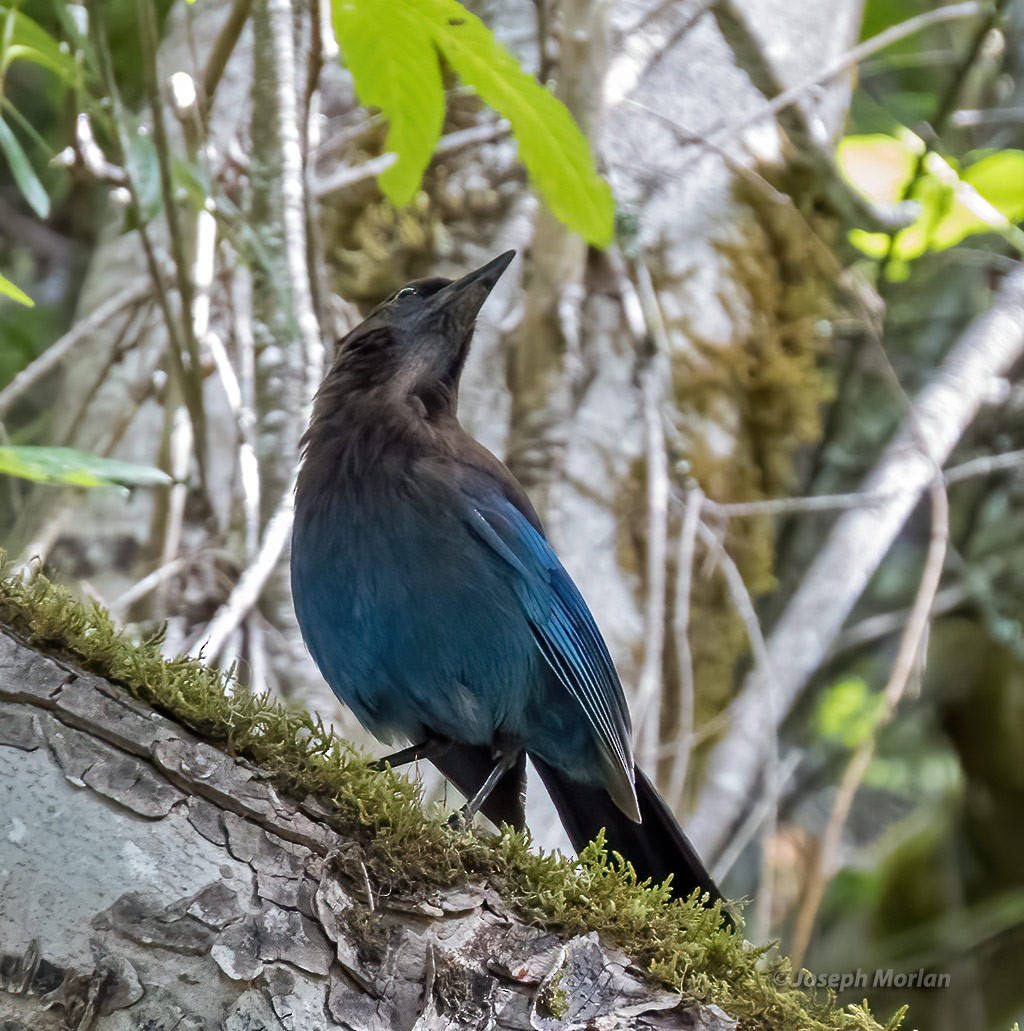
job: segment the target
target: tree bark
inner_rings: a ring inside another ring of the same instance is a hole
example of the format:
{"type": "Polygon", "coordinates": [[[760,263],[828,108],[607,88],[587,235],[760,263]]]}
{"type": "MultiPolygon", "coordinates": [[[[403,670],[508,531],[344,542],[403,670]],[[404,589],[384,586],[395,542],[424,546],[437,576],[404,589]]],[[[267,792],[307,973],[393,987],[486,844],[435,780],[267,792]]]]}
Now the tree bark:
{"type": "Polygon", "coordinates": [[[517,919],[490,884],[478,883],[414,899],[374,893],[345,854],[352,844],[328,827],[316,802],[286,797],[273,787],[268,774],[219,750],[130,697],[124,688],[39,653],[0,630],[0,1025],[7,1031],[170,1029],[393,1029],[474,1028],[543,1029],[651,1027],[725,1031],[738,1025],[716,1007],[700,1007],[645,982],[626,956],[601,944],[596,933],[567,940],[517,919]]]}

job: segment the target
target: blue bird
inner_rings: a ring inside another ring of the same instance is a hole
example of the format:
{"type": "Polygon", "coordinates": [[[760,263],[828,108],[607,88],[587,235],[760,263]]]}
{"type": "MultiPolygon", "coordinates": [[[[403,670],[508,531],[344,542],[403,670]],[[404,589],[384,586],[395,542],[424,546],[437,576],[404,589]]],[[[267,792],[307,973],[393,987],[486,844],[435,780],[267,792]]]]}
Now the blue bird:
{"type": "Polygon", "coordinates": [[[621,685],[603,639],[579,591],[559,561],[526,494],[504,464],[463,431],[457,417],[458,387],[478,312],[515,253],[510,250],[456,282],[437,277],[413,282],[390,296],[343,339],[314,403],[297,484],[291,562],[293,598],[302,635],[324,679],[367,729],[384,743],[401,739],[411,744],[385,760],[395,764],[427,757],[467,798],[466,819],[481,811],[496,823],[525,827],[525,761],[528,754],[551,796],[577,852],[605,828],[608,847],[630,860],[639,875],[661,881],[671,873],[676,895],[698,888],[720,898],[717,888],[664,801],[633,760],[630,719],[621,685]]]}

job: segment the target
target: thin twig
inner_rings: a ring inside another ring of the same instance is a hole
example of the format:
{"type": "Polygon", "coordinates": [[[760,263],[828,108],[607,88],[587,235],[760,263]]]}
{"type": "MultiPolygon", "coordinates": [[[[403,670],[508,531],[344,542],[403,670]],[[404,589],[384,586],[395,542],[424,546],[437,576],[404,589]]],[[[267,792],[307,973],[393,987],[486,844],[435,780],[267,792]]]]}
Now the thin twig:
{"type": "Polygon", "coordinates": [[[636,263],[635,274],[650,353],[640,372],[645,432],[648,529],[646,547],[646,569],[645,638],[644,657],[639,679],[637,709],[639,728],[637,739],[638,757],[642,765],[649,766],[654,777],[660,730],[659,704],[664,676],[668,548],[669,467],[661,407],[664,398],[668,376],[667,365],[670,345],[649,272],[643,263],[636,263]]]}
{"type": "Polygon", "coordinates": [[[776,96],[739,121],[720,123],[693,137],[692,144],[718,143],[781,111],[815,88],[828,82],[865,59],[911,36],[942,23],[973,17],[986,11],[989,5],[972,1],[951,4],[917,15],[887,29],[851,48],[817,71],[776,96]]]}
{"type": "MultiPolygon", "coordinates": [[[[184,524],[188,487],[185,481],[194,444],[193,426],[185,407],[175,407],[170,415],[171,425],[168,458],[168,470],[175,481],[169,489],[167,504],[167,512],[159,565],[166,566],[177,556],[184,524]]],[[[157,604],[161,610],[165,607],[165,594],[166,580],[160,586],[157,604]]]]}
{"type": "Polygon", "coordinates": [[[679,667],[679,723],[678,742],[673,750],[674,758],[667,787],[667,798],[674,809],[681,808],[694,735],[695,684],[692,651],[689,638],[689,628],[695,547],[704,494],[698,487],[687,492],[678,543],[673,632],[679,667]]]}
{"type": "Polygon", "coordinates": [[[1024,464],[1024,450],[1016,450],[989,456],[981,456],[964,462],[950,468],[944,472],[944,482],[948,486],[976,476],[987,476],[997,472],[1021,468],[1024,464]]]}
{"type": "Polygon", "coordinates": [[[948,499],[942,480],[937,476],[930,489],[932,527],[922,577],[889,679],[882,693],[884,709],[878,724],[856,749],[843,774],[825,832],[815,853],[806,880],[807,888],[796,915],[791,951],[793,969],[801,969],[824,893],[828,874],[839,848],[842,832],[857,792],[875,753],[878,731],[891,720],[919,661],[944,566],[949,534],[949,514],[948,499]]]}
{"type": "Polygon", "coordinates": [[[194,287],[176,200],[171,167],[171,149],[164,120],[164,106],[158,83],[157,54],[159,43],[155,0],[142,0],[138,6],[144,69],[144,77],[152,119],[152,136],[160,179],[163,210],[167,226],[181,308],[181,323],[188,362],[182,357],[183,380],[182,388],[192,425],[194,449],[201,483],[206,484],[206,420],[202,397],[202,370],[198,342],[193,323],[193,301],[194,287]]]}
{"type": "Polygon", "coordinates": [[[708,498],[705,508],[715,516],[728,519],[800,513],[825,512],[853,509],[861,509],[882,504],[892,499],[893,493],[885,494],[861,492],[853,492],[845,494],[813,496],[760,500],[746,502],[718,503],[708,498]]]}
{"type": "MultiPolygon", "coordinates": [[[[902,608],[895,611],[885,612],[865,618],[845,630],[836,642],[830,657],[832,660],[853,650],[862,648],[868,644],[901,631],[906,627],[910,613],[910,608],[902,608]]],[[[948,613],[963,605],[970,595],[963,585],[957,584],[942,589],[937,593],[932,606],[933,617],[948,613]]]]}
{"type": "MultiPolygon", "coordinates": [[[[393,165],[397,158],[394,153],[388,152],[355,166],[341,167],[330,175],[317,180],[312,186],[312,194],[319,199],[377,177],[393,165]]],[[[434,157],[449,155],[471,146],[496,141],[507,137],[511,130],[509,123],[503,119],[496,122],[490,122],[449,133],[441,138],[434,151],[434,157]]]]}
{"type": "Polygon", "coordinates": [[[669,481],[666,446],[660,406],[664,389],[664,372],[662,365],[668,352],[666,335],[648,273],[641,289],[631,280],[621,251],[615,247],[609,254],[609,262],[616,279],[624,317],[638,353],[647,357],[639,371],[644,414],[648,521],[646,572],[644,653],[633,707],[635,723],[635,748],[640,765],[654,769],[658,758],[659,719],[658,706],[663,676],[664,660],[669,481]]]}
{"type": "Polygon", "coordinates": [[[175,558],[168,563],[160,566],[139,580],[109,603],[109,608],[114,612],[126,610],[187,566],[191,560],[183,555],[175,558]]]}
{"type": "MultiPolygon", "coordinates": [[[[95,372],[88,388],[80,391],[76,410],[68,421],[60,445],[71,446],[79,437],[79,433],[92,405],[106,384],[114,367],[123,361],[127,354],[140,345],[152,329],[148,318],[153,310],[151,306],[144,307],[140,305],[133,309],[109,341],[107,354],[103,362],[95,372]]],[[[114,331],[111,324],[107,330],[114,331]]],[[[103,336],[110,337],[109,332],[103,336]]]]}
{"type": "Polygon", "coordinates": [[[294,15],[291,0],[266,0],[268,20],[276,42],[275,54],[279,65],[276,83],[277,124],[279,145],[282,236],[290,291],[291,313],[302,344],[306,375],[303,394],[304,411],[299,414],[305,423],[308,419],[308,408],[318,387],[324,364],[324,353],[319,324],[315,316],[307,257],[306,225],[307,221],[303,134],[300,130],[300,113],[296,87],[296,58],[294,44],[294,15]]]}
{"type": "MultiPolygon", "coordinates": [[[[739,570],[715,533],[703,523],[698,523],[697,535],[721,569],[734,606],[745,627],[761,688],[764,735],[768,745],[764,747],[765,763],[763,840],[770,840],[777,825],[780,788],[777,709],[776,698],[777,691],[773,660],[768,650],[753,601],[739,570]]],[[[763,849],[761,875],[757,903],[751,923],[755,939],[768,937],[774,884],[773,870],[767,859],[767,849],[763,849]]]]}
{"type": "Polygon", "coordinates": [[[109,298],[83,318],[79,320],[61,337],[14,377],[0,392],[0,421],[4,418],[12,405],[28,390],[59,365],[81,342],[94,334],[125,308],[142,302],[151,296],[153,287],[150,279],[144,278],[132,283],[109,298]]]}
{"type": "Polygon", "coordinates": [[[234,0],[231,9],[218,34],[211,49],[203,72],[201,86],[201,112],[204,122],[208,119],[220,81],[229,59],[234,50],[251,10],[252,0],[234,0]]]}
{"type": "Polygon", "coordinates": [[[293,521],[295,476],[292,480],[265,528],[260,548],[254,559],[245,569],[224,605],[219,610],[203,632],[202,639],[195,642],[188,652],[193,657],[203,656],[208,663],[214,661],[222,651],[228,639],[256,604],[264,586],[274,571],[287,543],[293,521]]]}
{"type": "MultiPolygon", "coordinates": [[[[712,869],[713,875],[719,883],[723,882],[753,838],[761,832],[772,811],[772,800],[766,796],[757,801],[738,828],[732,835],[725,849],[715,863],[712,869]]],[[[778,798],[790,787],[794,773],[801,761],[801,756],[795,752],[779,758],[778,798]]],[[[765,855],[763,862],[768,861],[765,855]]]]}
{"type": "Polygon", "coordinates": [[[261,480],[257,454],[256,375],[255,343],[251,324],[252,282],[247,270],[239,269],[233,282],[234,335],[238,351],[240,404],[237,416],[240,434],[238,454],[240,481],[242,493],[245,531],[245,556],[247,563],[255,557],[259,545],[261,501],[261,480]]]}
{"type": "MultiPolygon", "coordinates": [[[[720,503],[706,498],[705,507],[716,516],[730,518],[835,511],[878,506],[891,501],[906,491],[876,492],[861,491],[843,494],[823,495],[729,503],[720,503]]],[[[973,478],[1024,467],[1024,449],[988,456],[980,456],[951,467],[943,472],[943,481],[948,486],[973,478]]]]}

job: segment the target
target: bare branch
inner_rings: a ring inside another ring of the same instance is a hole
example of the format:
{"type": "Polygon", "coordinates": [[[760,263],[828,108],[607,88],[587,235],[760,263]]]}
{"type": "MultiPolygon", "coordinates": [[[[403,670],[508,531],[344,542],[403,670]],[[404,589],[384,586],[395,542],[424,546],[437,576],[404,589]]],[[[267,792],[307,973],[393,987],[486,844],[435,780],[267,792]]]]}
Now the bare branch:
{"type": "Polygon", "coordinates": [[[0,392],[0,421],[4,418],[12,405],[28,390],[54,369],[82,342],[94,334],[125,308],[140,304],[151,296],[153,288],[152,281],[147,277],[135,281],[106,300],[83,318],[79,320],[61,337],[14,377],[0,392]]]}
{"type": "Polygon", "coordinates": [[[252,0],[233,0],[232,7],[219,32],[210,51],[202,76],[201,91],[201,111],[204,119],[208,118],[215,97],[216,91],[229,59],[234,50],[251,10],[252,0]]]}
{"type": "Polygon", "coordinates": [[[969,18],[987,12],[989,5],[972,1],[943,6],[908,19],[881,32],[845,52],[810,76],[782,92],[738,122],[717,124],[692,140],[696,144],[707,142],[719,143],[770,116],[776,115],[817,87],[826,83],[853,67],[866,58],[906,38],[942,23],[969,18]]]}
{"type": "MultiPolygon", "coordinates": [[[[319,324],[315,316],[307,258],[306,227],[306,195],[299,102],[296,90],[296,60],[293,31],[293,10],[290,0],[266,0],[269,21],[276,40],[275,56],[279,66],[276,85],[276,91],[282,207],[281,215],[284,247],[293,316],[302,342],[306,367],[304,405],[309,406],[318,386],[324,363],[324,353],[319,324]]],[[[309,411],[302,411],[304,423],[309,411]]]]}
{"type": "Polygon", "coordinates": [[[920,657],[944,566],[949,534],[949,505],[944,485],[937,476],[930,489],[932,524],[928,551],[921,580],[888,682],[883,692],[884,712],[874,731],[855,750],[841,780],[828,824],[807,876],[807,887],[796,916],[791,951],[793,968],[799,970],[802,966],[824,892],[828,875],[839,847],[841,835],[857,792],[875,752],[878,730],[891,720],[920,657]]]}
{"type": "Polygon", "coordinates": [[[641,262],[636,264],[638,303],[642,311],[643,324],[632,328],[643,331],[637,342],[647,344],[648,354],[640,372],[645,432],[648,526],[646,556],[646,581],[644,656],[638,684],[637,716],[638,725],[637,748],[639,761],[654,771],[660,735],[659,700],[662,694],[665,646],[668,541],[669,469],[662,410],[669,373],[667,368],[670,345],[654,287],[647,267],[641,262]]]}
{"type": "Polygon", "coordinates": [[[152,138],[157,158],[163,211],[167,227],[171,253],[181,307],[181,325],[184,337],[185,353],[181,355],[182,388],[192,425],[192,445],[197,461],[200,478],[205,485],[207,444],[205,413],[202,396],[202,364],[193,319],[194,286],[189,265],[185,235],[181,225],[171,169],[172,154],[164,119],[164,107],[158,81],[157,54],[159,38],[155,0],[143,0],[138,4],[141,46],[144,68],[144,79],[152,120],[152,138]]]}
{"type": "Polygon", "coordinates": [[[689,638],[689,627],[695,545],[704,496],[698,487],[687,492],[679,536],[673,631],[679,666],[680,711],[678,745],[673,751],[676,757],[667,786],[667,797],[671,806],[676,809],[681,806],[684,787],[694,740],[694,704],[695,688],[693,658],[689,638]]]}
{"type": "Polygon", "coordinates": [[[244,571],[230,595],[203,632],[202,639],[195,642],[188,653],[193,657],[203,656],[207,662],[213,662],[222,651],[228,639],[255,606],[266,583],[275,570],[290,535],[294,508],[294,476],[292,481],[266,526],[259,551],[244,571]]]}
{"type": "MultiPolygon", "coordinates": [[[[767,837],[771,836],[777,823],[780,782],[778,756],[778,729],[781,724],[776,711],[778,690],[773,662],[764,638],[754,604],[738,567],[726,551],[717,535],[703,523],[698,523],[697,535],[721,569],[734,605],[743,622],[751,647],[761,696],[759,703],[762,720],[761,747],[766,760],[764,790],[762,794],[763,810],[767,837]]],[[[771,867],[763,857],[759,889],[752,927],[752,936],[756,939],[768,937],[774,882],[771,867]]]]}

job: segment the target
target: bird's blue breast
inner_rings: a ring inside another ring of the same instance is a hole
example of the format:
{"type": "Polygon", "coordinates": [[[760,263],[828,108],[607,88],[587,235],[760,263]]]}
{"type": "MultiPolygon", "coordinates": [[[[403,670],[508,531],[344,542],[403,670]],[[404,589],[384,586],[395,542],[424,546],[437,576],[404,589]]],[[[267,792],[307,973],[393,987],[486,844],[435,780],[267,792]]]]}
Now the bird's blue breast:
{"type": "Polygon", "coordinates": [[[404,482],[326,491],[298,506],[293,536],[291,564],[295,608],[309,650],[331,688],[373,734],[387,741],[397,735],[421,741],[425,731],[470,744],[490,744],[498,733],[523,738],[528,710],[536,704],[546,682],[545,670],[507,564],[481,543],[445,498],[431,496],[430,487],[404,482]]]}

